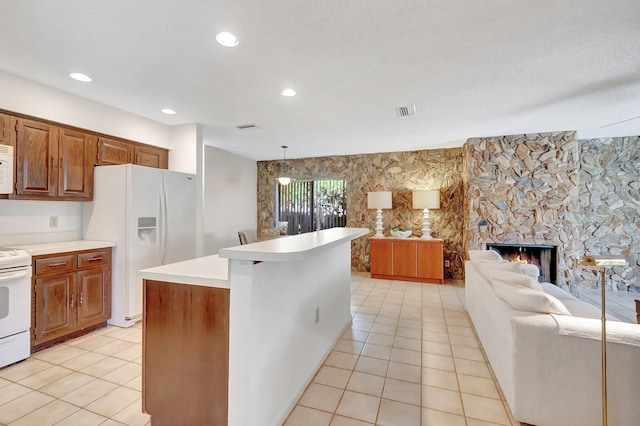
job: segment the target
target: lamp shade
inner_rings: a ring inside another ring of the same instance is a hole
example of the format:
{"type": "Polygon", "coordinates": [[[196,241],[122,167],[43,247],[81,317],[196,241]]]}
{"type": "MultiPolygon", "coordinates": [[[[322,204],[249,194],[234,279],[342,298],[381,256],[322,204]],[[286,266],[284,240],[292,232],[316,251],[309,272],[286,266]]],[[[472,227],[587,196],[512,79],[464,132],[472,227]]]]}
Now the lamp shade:
{"type": "Polygon", "coordinates": [[[413,196],[413,209],[440,209],[440,190],[419,190],[417,191],[413,191],[412,198],[413,196]]]}
{"type": "Polygon", "coordinates": [[[367,196],[368,198],[368,209],[388,209],[392,208],[392,191],[377,191],[375,192],[368,192],[367,196]]]}

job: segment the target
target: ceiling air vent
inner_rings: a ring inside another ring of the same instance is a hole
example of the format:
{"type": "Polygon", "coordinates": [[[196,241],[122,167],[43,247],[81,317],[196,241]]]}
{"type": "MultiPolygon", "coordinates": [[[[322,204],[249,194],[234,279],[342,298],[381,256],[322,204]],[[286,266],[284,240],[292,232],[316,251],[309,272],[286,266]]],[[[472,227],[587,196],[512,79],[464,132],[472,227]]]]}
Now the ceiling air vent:
{"type": "Polygon", "coordinates": [[[243,124],[241,125],[235,126],[238,128],[236,129],[242,130],[257,129],[260,127],[254,124],[243,124]]]}
{"type": "Polygon", "coordinates": [[[396,110],[400,118],[401,117],[406,117],[415,116],[416,114],[416,106],[414,105],[407,105],[405,106],[397,107],[396,110]]]}

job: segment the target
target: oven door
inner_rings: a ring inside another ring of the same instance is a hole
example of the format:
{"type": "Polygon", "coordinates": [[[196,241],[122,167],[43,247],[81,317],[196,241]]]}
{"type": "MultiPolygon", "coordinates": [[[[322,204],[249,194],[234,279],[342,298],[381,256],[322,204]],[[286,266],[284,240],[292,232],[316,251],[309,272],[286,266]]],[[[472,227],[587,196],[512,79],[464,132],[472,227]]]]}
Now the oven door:
{"type": "Polygon", "coordinates": [[[29,330],[30,324],[30,306],[31,266],[12,268],[6,270],[0,270],[0,339],[9,336],[29,330]]]}

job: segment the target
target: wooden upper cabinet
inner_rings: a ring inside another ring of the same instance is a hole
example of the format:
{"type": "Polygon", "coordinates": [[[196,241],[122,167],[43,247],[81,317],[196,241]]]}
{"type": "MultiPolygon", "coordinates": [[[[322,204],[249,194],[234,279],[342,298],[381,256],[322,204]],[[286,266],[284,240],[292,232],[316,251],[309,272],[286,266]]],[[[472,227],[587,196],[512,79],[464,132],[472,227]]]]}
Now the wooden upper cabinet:
{"type": "Polygon", "coordinates": [[[57,192],[58,164],[58,129],[54,126],[36,121],[24,119],[17,119],[16,159],[16,195],[47,197],[55,197],[57,192]]]}
{"type": "Polygon", "coordinates": [[[37,199],[41,198],[67,200],[88,201],[92,199],[93,187],[93,157],[95,150],[95,137],[89,134],[78,131],[57,127],[49,124],[27,119],[17,119],[17,126],[16,150],[17,154],[16,169],[16,198],[26,198],[37,199]]]}
{"type": "Polygon", "coordinates": [[[58,189],[57,194],[59,198],[70,199],[74,199],[91,200],[93,189],[93,157],[92,153],[95,146],[95,137],[86,133],[65,129],[60,129],[59,142],[59,160],[58,189]]]}
{"type": "Polygon", "coordinates": [[[15,117],[7,114],[0,113],[0,144],[9,145],[15,147],[15,138],[16,134],[15,127],[15,117]]]}
{"type": "Polygon", "coordinates": [[[113,165],[133,163],[134,149],[132,144],[122,141],[99,137],[97,144],[97,160],[96,164],[101,165],[113,165]]]}
{"type": "Polygon", "coordinates": [[[163,148],[146,145],[135,145],[135,164],[145,166],[166,169],[168,168],[168,150],[163,148]]]}

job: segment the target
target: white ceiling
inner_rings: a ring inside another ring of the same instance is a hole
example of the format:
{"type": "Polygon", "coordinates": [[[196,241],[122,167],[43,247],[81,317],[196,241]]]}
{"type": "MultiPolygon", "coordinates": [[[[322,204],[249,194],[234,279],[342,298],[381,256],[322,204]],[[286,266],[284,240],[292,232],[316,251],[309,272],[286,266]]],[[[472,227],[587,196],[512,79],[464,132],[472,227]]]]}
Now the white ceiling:
{"type": "Polygon", "coordinates": [[[287,158],[426,149],[461,145],[469,137],[578,129],[580,138],[640,135],[640,0],[180,0],[2,0],[0,12],[0,69],[170,125],[201,122],[208,143],[252,159],[262,160],[282,158],[281,145],[288,145],[287,158]],[[225,29],[240,37],[239,46],[225,49],[214,41],[215,34],[225,29]],[[416,104],[416,117],[398,118],[394,107],[416,104]],[[67,76],[71,72],[82,72],[94,78],[91,84],[78,83],[67,76]],[[291,99],[280,96],[279,90],[292,86],[299,94],[291,99]],[[236,125],[255,123],[260,129],[239,131],[236,125]],[[168,117],[159,111],[166,106],[179,112],[168,117]]]}

